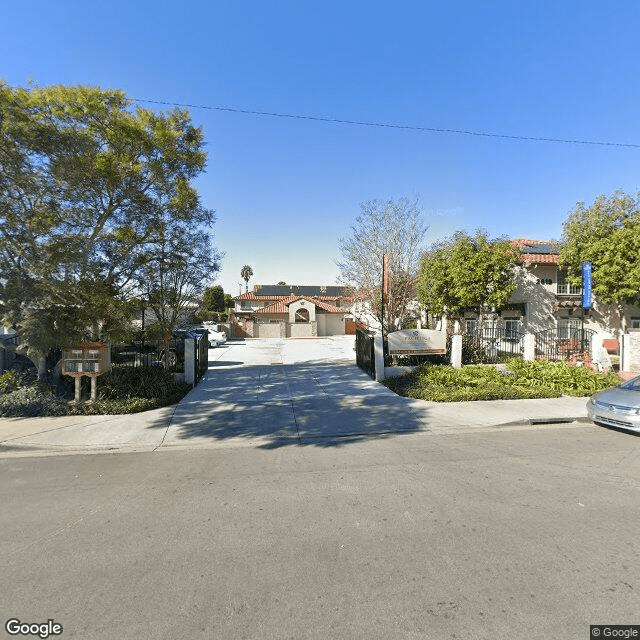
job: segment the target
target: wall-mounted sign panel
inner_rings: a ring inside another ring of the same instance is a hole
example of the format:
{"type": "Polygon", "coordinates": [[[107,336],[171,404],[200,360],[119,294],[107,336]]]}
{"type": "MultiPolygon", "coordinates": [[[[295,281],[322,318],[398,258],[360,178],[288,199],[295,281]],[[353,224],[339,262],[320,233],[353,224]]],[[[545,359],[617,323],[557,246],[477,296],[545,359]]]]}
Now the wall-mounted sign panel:
{"type": "Polygon", "coordinates": [[[388,335],[388,353],[391,355],[421,355],[442,354],[446,354],[446,332],[437,330],[423,329],[411,329],[393,332],[388,335]]]}

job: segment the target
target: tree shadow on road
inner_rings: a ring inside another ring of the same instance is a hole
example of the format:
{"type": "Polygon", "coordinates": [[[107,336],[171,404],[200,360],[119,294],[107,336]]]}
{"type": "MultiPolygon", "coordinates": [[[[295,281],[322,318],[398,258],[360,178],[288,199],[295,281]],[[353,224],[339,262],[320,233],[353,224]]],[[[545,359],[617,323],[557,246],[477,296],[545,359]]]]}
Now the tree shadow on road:
{"type": "MultiPolygon", "coordinates": [[[[352,362],[317,361],[292,364],[235,367],[222,365],[224,369],[210,368],[204,379],[177,405],[162,446],[199,440],[204,443],[236,440],[254,442],[256,446],[267,449],[296,445],[332,447],[427,430],[423,415],[419,416],[410,408],[410,402],[372,380],[352,362]]],[[[166,422],[159,422],[149,428],[166,427],[166,422]]]]}

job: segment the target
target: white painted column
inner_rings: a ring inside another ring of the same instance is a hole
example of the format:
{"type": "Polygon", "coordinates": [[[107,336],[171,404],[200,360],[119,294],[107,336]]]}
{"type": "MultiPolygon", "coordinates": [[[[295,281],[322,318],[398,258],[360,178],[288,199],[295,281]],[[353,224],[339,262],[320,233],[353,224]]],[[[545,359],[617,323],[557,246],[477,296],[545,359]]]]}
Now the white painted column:
{"type": "Polygon", "coordinates": [[[452,337],[451,360],[451,363],[454,369],[460,369],[462,365],[462,334],[454,334],[452,337]]]}
{"type": "Polygon", "coordinates": [[[383,341],[381,334],[374,337],[374,349],[375,371],[375,377],[376,381],[380,382],[385,379],[384,364],[383,341]]]}
{"type": "Polygon", "coordinates": [[[523,338],[523,344],[524,352],[523,357],[525,361],[531,361],[535,360],[535,334],[526,333],[523,338]]]}

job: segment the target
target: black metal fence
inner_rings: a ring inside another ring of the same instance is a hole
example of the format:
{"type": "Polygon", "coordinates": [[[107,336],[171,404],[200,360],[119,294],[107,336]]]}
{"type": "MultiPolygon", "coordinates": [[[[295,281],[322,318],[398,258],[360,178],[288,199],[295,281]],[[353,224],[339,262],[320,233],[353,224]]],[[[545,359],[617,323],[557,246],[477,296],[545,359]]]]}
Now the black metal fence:
{"type": "Polygon", "coordinates": [[[524,333],[499,326],[495,327],[490,326],[463,334],[462,347],[462,364],[496,364],[504,362],[511,358],[524,356],[523,340],[524,333]]]}
{"type": "Polygon", "coordinates": [[[159,340],[152,340],[136,341],[132,343],[111,343],[111,363],[115,366],[130,366],[134,367],[156,365],[162,366],[169,371],[176,373],[184,373],[184,338],[173,338],[169,341],[159,340]]]}
{"type": "Polygon", "coordinates": [[[535,336],[535,354],[537,358],[561,361],[559,360],[571,361],[584,360],[586,356],[592,358],[592,338],[596,331],[587,329],[568,327],[559,327],[537,332],[535,336]]]}
{"type": "Polygon", "coordinates": [[[364,330],[356,329],[356,364],[365,371],[370,377],[375,378],[375,364],[374,341],[374,334],[364,330]]]}

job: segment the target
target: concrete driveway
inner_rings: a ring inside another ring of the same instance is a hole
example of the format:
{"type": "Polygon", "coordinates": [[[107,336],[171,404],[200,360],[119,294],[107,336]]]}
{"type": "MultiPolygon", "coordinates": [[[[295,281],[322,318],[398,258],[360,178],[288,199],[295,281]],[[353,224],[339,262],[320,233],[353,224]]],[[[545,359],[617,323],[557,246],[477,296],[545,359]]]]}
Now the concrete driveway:
{"type": "Polygon", "coordinates": [[[223,348],[210,351],[210,368],[205,378],[177,407],[161,446],[198,445],[245,442],[270,447],[292,444],[320,443],[347,436],[355,439],[388,433],[423,431],[427,427],[412,410],[408,402],[371,379],[355,365],[354,336],[342,336],[331,338],[295,340],[256,340],[229,343],[223,348]]]}

